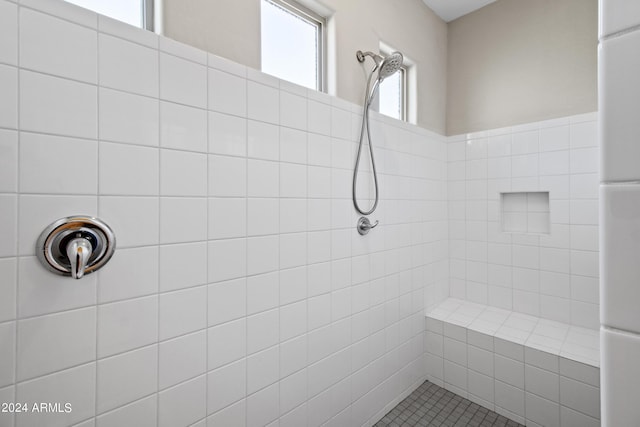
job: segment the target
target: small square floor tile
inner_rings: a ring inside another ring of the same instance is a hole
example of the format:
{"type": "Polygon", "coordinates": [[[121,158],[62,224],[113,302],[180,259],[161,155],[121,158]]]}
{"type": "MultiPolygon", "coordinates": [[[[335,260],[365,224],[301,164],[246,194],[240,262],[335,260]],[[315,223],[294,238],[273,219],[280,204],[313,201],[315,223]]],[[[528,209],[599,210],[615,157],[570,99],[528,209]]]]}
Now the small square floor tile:
{"type": "Polygon", "coordinates": [[[520,424],[438,386],[426,380],[411,394],[385,415],[374,427],[457,427],[525,427],[520,424]]]}

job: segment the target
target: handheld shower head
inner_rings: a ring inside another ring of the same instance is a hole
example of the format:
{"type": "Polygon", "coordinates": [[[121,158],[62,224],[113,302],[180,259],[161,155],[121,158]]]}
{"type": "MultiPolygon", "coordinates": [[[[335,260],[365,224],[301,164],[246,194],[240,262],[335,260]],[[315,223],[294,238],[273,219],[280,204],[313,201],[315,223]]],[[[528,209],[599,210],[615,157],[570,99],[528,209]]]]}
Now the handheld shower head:
{"type": "Polygon", "coordinates": [[[357,50],[356,55],[359,62],[364,62],[367,56],[371,57],[375,62],[376,66],[372,71],[378,70],[378,79],[380,82],[386,78],[392,75],[400,69],[403,63],[403,54],[397,51],[386,57],[369,51],[363,52],[357,50]]]}
{"type": "Polygon", "coordinates": [[[377,207],[379,199],[378,182],[369,122],[369,109],[377,91],[382,81],[396,72],[401,68],[403,61],[403,55],[399,52],[394,52],[387,57],[371,52],[356,51],[356,55],[357,59],[360,63],[364,62],[367,56],[372,57],[376,64],[369,74],[366,87],[365,98],[363,108],[363,116],[357,155],[354,169],[352,185],[352,200],[355,208],[361,215],[369,215],[373,213],[377,207]],[[368,143],[375,190],[375,200],[372,207],[368,210],[364,210],[359,205],[356,194],[358,172],[365,133],[365,130],[368,139],[368,143]],[[370,93],[369,91],[373,75],[376,70],[378,71],[378,76],[370,93]]]}
{"type": "Polygon", "coordinates": [[[390,55],[383,59],[383,60],[379,67],[378,75],[378,79],[381,81],[388,77],[392,75],[400,69],[403,63],[403,57],[402,53],[396,51],[390,55]]]}

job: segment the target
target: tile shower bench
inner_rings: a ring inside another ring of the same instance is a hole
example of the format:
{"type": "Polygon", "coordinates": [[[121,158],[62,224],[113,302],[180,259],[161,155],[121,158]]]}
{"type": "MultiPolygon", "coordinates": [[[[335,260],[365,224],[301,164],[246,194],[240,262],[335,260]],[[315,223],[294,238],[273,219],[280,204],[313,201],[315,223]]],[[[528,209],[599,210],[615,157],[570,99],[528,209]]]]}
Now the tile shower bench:
{"type": "Polygon", "coordinates": [[[426,331],[427,371],[429,380],[517,422],[533,427],[600,427],[599,350],[599,331],[574,326],[457,299],[449,298],[426,314],[426,331]]]}

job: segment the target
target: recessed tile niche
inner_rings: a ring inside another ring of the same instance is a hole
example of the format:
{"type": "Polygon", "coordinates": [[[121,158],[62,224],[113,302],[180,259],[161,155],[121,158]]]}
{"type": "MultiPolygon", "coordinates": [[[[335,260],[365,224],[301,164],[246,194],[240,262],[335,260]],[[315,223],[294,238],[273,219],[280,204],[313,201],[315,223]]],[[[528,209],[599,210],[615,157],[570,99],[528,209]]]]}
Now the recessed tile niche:
{"type": "Polygon", "coordinates": [[[550,234],[550,228],[549,192],[510,192],[501,194],[502,231],[510,233],[543,234],[550,234]]]}

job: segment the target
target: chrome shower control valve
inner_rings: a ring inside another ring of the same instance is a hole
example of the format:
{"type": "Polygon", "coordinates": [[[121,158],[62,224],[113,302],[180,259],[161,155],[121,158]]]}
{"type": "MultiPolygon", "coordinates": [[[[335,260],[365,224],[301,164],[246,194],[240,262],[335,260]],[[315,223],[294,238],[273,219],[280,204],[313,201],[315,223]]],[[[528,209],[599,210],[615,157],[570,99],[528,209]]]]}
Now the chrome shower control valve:
{"type": "Polygon", "coordinates": [[[101,268],[112,256],[115,250],[115,236],[111,228],[99,219],[87,216],[74,216],[61,219],[49,225],[41,234],[37,242],[36,251],[38,258],[47,269],[54,273],[78,279],[101,268]]]}
{"type": "Polygon", "coordinates": [[[369,231],[374,228],[378,225],[379,221],[376,221],[373,225],[369,220],[369,219],[365,217],[362,217],[358,220],[357,229],[360,235],[364,235],[368,234],[369,231]]]}

